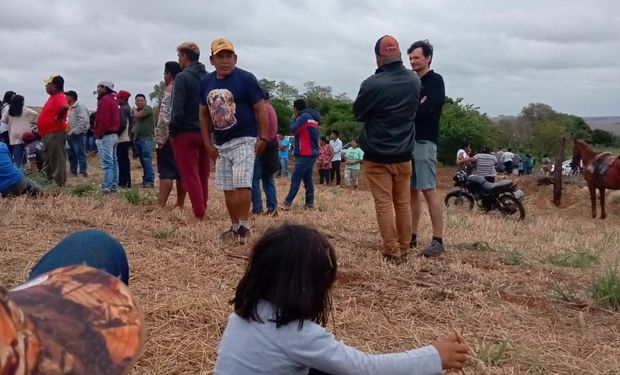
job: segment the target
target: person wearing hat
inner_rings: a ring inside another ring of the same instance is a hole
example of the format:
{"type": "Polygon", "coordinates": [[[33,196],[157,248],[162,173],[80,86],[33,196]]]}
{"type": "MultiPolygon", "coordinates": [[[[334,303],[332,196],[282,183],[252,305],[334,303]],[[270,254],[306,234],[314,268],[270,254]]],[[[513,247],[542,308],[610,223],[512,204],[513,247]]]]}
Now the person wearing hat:
{"type": "Polygon", "coordinates": [[[68,101],[64,93],[64,80],[62,76],[58,75],[51,75],[44,81],[46,90],[49,96],[39,115],[37,123],[38,127],[38,132],[42,136],[44,148],[44,171],[48,178],[53,179],[58,186],[64,186],[66,182],[66,152],[65,150],[67,123],[68,101]]]}
{"type": "Polygon", "coordinates": [[[210,171],[210,162],[205,143],[201,131],[199,116],[200,94],[200,81],[207,74],[204,64],[199,62],[200,50],[194,42],[183,42],[177,48],[178,61],[183,69],[175,78],[169,127],[169,137],[177,167],[182,181],[191,202],[193,214],[197,220],[203,220],[206,214],[208,197],[208,182],[210,171]]]}
{"type": "Polygon", "coordinates": [[[68,133],[70,174],[76,176],[79,174],[84,177],[88,177],[87,170],[87,164],[85,147],[86,133],[89,128],[89,114],[86,105],[78,100],[78,95],[74,90],[66,91],[66,95],[69,106],[69,131],[68,133]]]}
{"type": "Polygon", "coordinates": [[[102,231],[88,230],[75,233],[65,238],[42,258],[31,272],[28,281],[10,290],[0,286],[0,373],[20,375],[49,375],[64,374],[87,375],[105,375],[128,374],[143,352],[145,338],[144,317],[137,300],[126,285],[128,280],[128,266],[125,252],[119,242],[102,231]]]}
{"type": "Polygon", "coordinates": [[[433,237],[429,245],[422,250],[422,254],[426,256],[438,256],[446,250],[443,244],[443,205],[436,191],[437,180],[436,173],[436,160],[440,118],[445,100],[445,89],[443,78],[430,68],[433,57],[433,47],[428,40],[421,40],[413,43],[407,51],[412,69],[420,78],[422,85],[420,96],[420,103],[416,115],[415,151],[413,157],[413,171],[411,182],[412,235],[410,243],[412,248],[417,245],[417,233],[421,210],[421,192],[427,204],[432,226],[433,237]]]}
{"type": "Polygon", "coordinates": [[[104,174],[104,178],[101,186],[104,193],[116,192],[118,188],[119,176],[117,154],[118,133],[120,129],[120,114],[118,105],[114,96],[114,84],[110,81],[101,81],[97,86],[98,102],[95,123],[95,131],[96,143],[104,174]]]}
{"type": "Polygon", "coordinates": [[[131,188],[131,166],[130,162],[129,151],[132,147],[132,140],[131,136],[133,128],[134,120],[131,107],[128,102],[132,94],[125,90],[119,90],[116,95],[116,99],[119,106],[120,118],[120,125],[117,149],[117,159],[119,175],[118,182],[119,187],[124,188],[131,188]]]}
{"type": "Polygon", "coordinates": [[[237,57],[233,44],[228,39],[220,38],[212,41],[210,61],[216,70],[204,78],[201,83],[200,119],[207,150],[212,157],[216,157],[216,188],[224,191],[226,204],[232,225],[230,229],[222,234],[222,239],[234,239],[241,243],[247,242],[250,234],[249,218],[252,198],[251,191],[255,157],[262,155],[269,141],[269,126],[263,98],[263,92],[255,76],[251,73],[236,67],[237,57]]]}
{"type": "Polygon", "coordinates": [[[386,260],[398,264],[406,259],[411,232],[410,192],[411,162],[415,137],[415,129],[414,120],[419,101],[420,81],[415,73],[405,68],[402,62],[400,47],[395,38],[385,35],[376,42],[374,51],[378,68],[373,75],[363,81],[353,107],[356,120],[364,123],[359,142],[364,154],[365,172],[374,201],[378,225],[383,242],[383,253],[386,260]]]}

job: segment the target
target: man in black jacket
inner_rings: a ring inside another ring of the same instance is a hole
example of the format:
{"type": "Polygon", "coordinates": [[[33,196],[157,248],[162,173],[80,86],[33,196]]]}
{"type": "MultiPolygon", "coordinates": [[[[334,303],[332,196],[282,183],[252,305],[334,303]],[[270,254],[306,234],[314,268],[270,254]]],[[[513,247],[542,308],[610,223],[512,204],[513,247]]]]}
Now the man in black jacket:
{"type": "Polygon", "coordinates": [[[416,74],[403,66],[400,49],[397,41],[392,37],[386,35],[379,39],[375,46],[376,61],[378,68],[374,74],[362,83],[353,107],[356,119],[364,124],[360,139],[360,145],[364,153],[364,167],[369,186],[374,199],[378,224],[383,241],[384,255],[388,260],[398,264],[403,261],[407,254],[411,232],[410,191],[410,179],[412,170],[411,161],[415,138],[414,118],[419,101],[420,81],[416,74]]]}
{"type": "Polygon", "coordinates": [[[407,51],[412,69],[420,77],[422,85],[420,96],[421,97],[416,116],[415,150],[413,160],[414,167],[411,182],[412,233],[411,242],[411,247],[415,247],[417,243],[417,231],[421,212],[420,191],[422,192],[427,203],[432,226],[433,236],[431,243],[421,252],[426,256],[438,256],[444,251],[443,238],[443,211],[442,204],[436,192],[436,159],[440,117],[445,99],[445,87],[442,77],[430,69],[433,55],[433,47],[427,40],[414,42],[407,51]]]}
{"type": "Polygon", "coordinates": [[[183,71],[176,76],[172,97],[171,117],[169,127],[170,140],[180,176],[191,202],[194,215],[198,220],[203,220],[206,214],[208,195],[208,181],[210,170],[209,158],[199,122],[200,88],[200,81],[207,73],[204,65],[198,61],[200,56],[199,46],[192,42],[184,42],[177,47],[178,59],[183,71]]]}

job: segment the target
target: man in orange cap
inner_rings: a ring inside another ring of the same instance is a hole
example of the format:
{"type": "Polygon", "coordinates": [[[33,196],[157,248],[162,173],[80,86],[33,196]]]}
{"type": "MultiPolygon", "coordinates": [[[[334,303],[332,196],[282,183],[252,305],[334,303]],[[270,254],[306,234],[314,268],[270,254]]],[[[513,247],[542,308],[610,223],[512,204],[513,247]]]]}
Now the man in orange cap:
{"type": "Polygon", "coordinates": [[[205,139],[207,150],[212,157],[216,157],[216,188],[224,191],[227,210],[232,224],[230,230],[222,234],[222,239],[232,238],[243,244],[249,239],[250,231],[249,219],[251,204],[251,191],[255,157],[261,155],[269,142],[269,130],[267,114],[265,109],[263,92],[256,78],[252,73],[236,67],[237,57],[233,45],[228,39],[222,38],[212,41],[210,62],[216,69],[201,81],[201,95],[200,116],[202,132],[205,139]]]}

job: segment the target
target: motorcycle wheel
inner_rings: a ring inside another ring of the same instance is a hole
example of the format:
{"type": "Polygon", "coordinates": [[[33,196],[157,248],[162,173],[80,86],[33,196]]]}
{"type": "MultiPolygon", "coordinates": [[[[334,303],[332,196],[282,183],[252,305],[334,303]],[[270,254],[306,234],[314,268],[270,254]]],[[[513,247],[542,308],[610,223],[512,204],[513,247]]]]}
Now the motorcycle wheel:
{"type": "Polygon", "coordinates": [[[522,202],[511,194],[503,194],[498,199],[499,205],[498,209],[506,217],[518,220],[525,220],[525,210],[522,202]]]}
{"type": "Polygon", "coordinates": [[[444,203],[447,209],[457,211],[471,211],[474,206],[474,199],[471,195],[464,193],[461,191],[454,191],[448,193],[444,199],[444,203]]]}

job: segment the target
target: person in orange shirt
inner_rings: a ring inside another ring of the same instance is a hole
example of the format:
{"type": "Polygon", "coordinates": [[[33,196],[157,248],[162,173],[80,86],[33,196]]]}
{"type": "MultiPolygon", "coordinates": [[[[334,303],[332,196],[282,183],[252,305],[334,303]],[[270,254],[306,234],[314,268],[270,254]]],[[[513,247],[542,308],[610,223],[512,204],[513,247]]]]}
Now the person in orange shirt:
{"type": "Polygon", "coordinates": [[[43,155],[43,169],[48,178],[53,179],[58,186],[64,186],[66,181],[66,154],[65,147],[66,139],[68,103],[64,91],[64,80],[62,76],[58,75],[51,75],[44,81],[46,90],[49,96],[38,117],[38,132],[42,136],[44,148],[43,155]]]}

